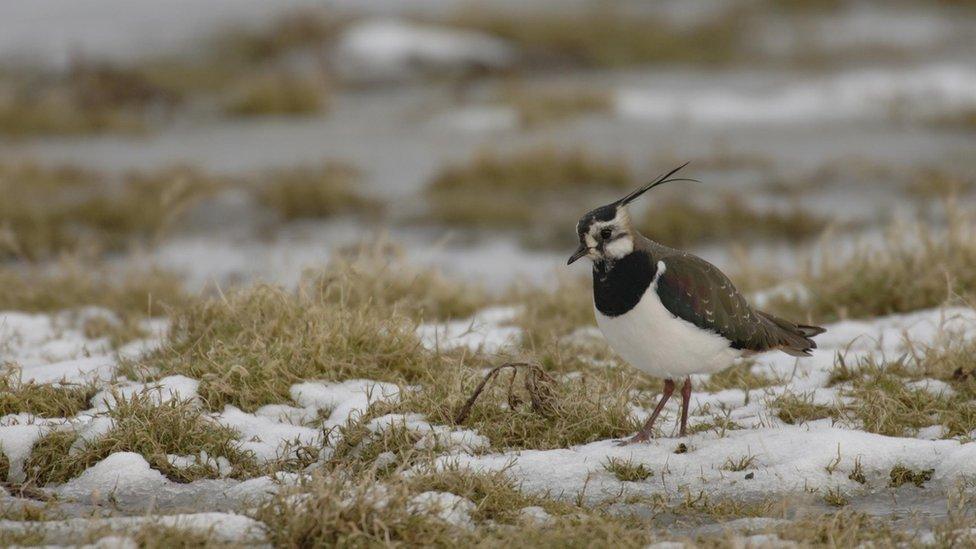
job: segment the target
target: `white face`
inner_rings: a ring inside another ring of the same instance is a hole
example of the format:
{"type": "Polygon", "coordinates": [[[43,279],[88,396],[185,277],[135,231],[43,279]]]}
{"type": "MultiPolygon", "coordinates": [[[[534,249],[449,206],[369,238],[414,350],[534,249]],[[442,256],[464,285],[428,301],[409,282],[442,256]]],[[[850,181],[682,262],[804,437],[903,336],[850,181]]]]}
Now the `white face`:
{"type": "Polygon", "coordinates": [[[611,221],[592,221],[583,237],[588,250],[587,256],[593,261],[608,260],[613,261],[621,259],[631,253],[634,249],[634,243],[629,216],[625,208],[618,208],[616,215],[611,221]]]}

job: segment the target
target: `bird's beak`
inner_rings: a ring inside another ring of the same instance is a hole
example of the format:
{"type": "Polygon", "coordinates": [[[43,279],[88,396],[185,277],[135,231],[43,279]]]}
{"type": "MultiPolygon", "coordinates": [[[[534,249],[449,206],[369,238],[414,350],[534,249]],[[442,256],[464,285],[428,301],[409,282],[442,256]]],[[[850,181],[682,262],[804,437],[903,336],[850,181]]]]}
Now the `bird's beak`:
{"type": "Polygon", "coordinates": [[[572,254],[567,263],[568,266],[573,263],[588,253],[588,249],[586,245],[581,243],[577,250],[572,254]]]}

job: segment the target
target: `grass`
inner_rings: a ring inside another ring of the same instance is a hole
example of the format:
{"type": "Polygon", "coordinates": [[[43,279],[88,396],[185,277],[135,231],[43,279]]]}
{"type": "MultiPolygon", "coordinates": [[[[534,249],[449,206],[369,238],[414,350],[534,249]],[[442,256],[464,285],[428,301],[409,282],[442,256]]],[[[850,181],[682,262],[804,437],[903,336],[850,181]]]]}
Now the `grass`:
{"type": "Polygon", "coordinates": [[[423,349],[413,330],[413,323],[403,316],[386,316],[367,307],[349,307],[334,303],[310,292],[289,292],[268,285],[233,292],[223,297],[199,302],[174,313],[168,343],[127,369],[134,376],[147,369],[161,375],[180,374],[201,380],[199,395],[210,409],[220,410],[229,403],[251,412],[262,405],[288,401],[290,385],[305,380],[338,380],[361,378],[399,382],[412,382],[437,369],[437,359],[423,349]]]}
{"type": "Polygon", "coordinates": [[[325,218],[342,214],[380,211],[379,203],[361,195],[362,175],[354,166],[339,162],[327,162],[322,165],[273,170],[262,175],[255,186],[255,193],[260,203],[274,211],[283,219],[287,221],[309,218],[325,218]]]}
{"type": "Polygon", "coordinates": [[[902,465],[897,465],[891,469],[889,476],[889,487],[898,487],[909,483],[914,485],[919,488],[923,487],[925,482],[930,481],[934,472],[934,469],[918,470],[913,470],[902,465]]]}
{"type": "Polygon", "coordinates": [[[642,547],[654,536],[635,519],[615,516],[582,507],[546,504],[553,518],[545,523],[521,519],[519,509],[540,504],[539,500],[522,494],[507,475],[496,473],[477,473],[452,469],[379,484],[369,475],[318,475],[300,487],[284,491],[256,511],[255,517],[268,525],[271,542],[278,547],[336,546],[462,546],[485,547],[514,546],[583,547],[612,545],[624,547],[642,547]],[[411,513],[411,503],[418,494],[431,490],[453,493],[475,503],[470,526],[452,524],[431,513],[411,513]]]}
{"type": "MultiPolygon", "coordinates": [[[[542,402],[540,410],[531,404],[531,393],[517,388],[509,397],[509,374],[503,373],[500,378],[489,384],[473,407],[469,416],[460,427],[474,430],[488,438],[494,450],[529,448],[536,449],[562,448],[610,438],[619,438],[636,431],[639,423],[630,414],[629,395],[632,384],[628,376],[618,374],[606,377],[588,376],[556,381],[535,380],[542,402]]],[[[369,418],[391,413],[423,413],[432,424],[453,424],[456,415],[483,376],[469,364],[460,363],[430,373],[428,378],[420,380],[421,389],[401,395],[401,402],[394,404],[379,404],[370,410],[369,418]]],[[[514,383],[516,388],[525,385],[527,373],[518,373],[514,383]]],[[[473,359],[474,365],[484,365],[473,359]]]]}
{"type": "Polygon", "coordinates": [[[198,171],[183,167],[173,167],[151,171],[126,173],[120,178],[111,178],[99,173],[68,166],[49,168],[27,163],[0,164],[0,192],[6,199],[0,203],[0,259],[25,258],[34,260],[48,258],[59,253],[91,249],[117,251],[136,243],[149,243],[161,237],[177,222],[185,211],[215,191],[220,182],[198,171]]]}
{"type": "Polygon", "coordinates": [[[72,135],[108,132],[138,133],[148,128],[147,112],[151,109],[169,108],[179,102],[179,96],[155,85],[137,72],[101,64],[76,63],[59,75],[41,75],[18,72],[10,74],[0,85],[0,134],[16,138],[49,135],[72,135]]]}
{"type": "Polygon", "coordinates": [[[484,151],[465,164],[447,166],[434,176],[426,187],[425,194],[430,210],[430,218],[444,224],[486,228],[521,229],[531,228],[537,230],[557,224],[557,220],[545,213],[569,205],[580,210],[587,194],[592,195],[608,189],[622,190],[630,187],[635,182],[627,166],[621,159],[605,159],[594,157],[579,150],[563,151],[547,148],[536,148],[505,156],[484,151]]]}
{"type": "Polygon", "coordinates": [[[655,474],[645,464],[619,458],[608,458],[603,466],[606,471],[614,475],[615,478],[620,481],[637,482],[646,480],[655,474]]]}
{"type": "Polygon", "coordinates": [[[688,198],[674,198],[655,203],[647,212],[636,216],[638,229],[646,236],[667,245],[679,248],[719,241],[726,242],[737,240],[782,240],[797,242],[819,236],[828,225],[828,220],[811,213],[797,204],[787,211],[773,210],[756,210],[734,194],[724,194],[716,206],[709,207],[703,206],[688,198]]]}
{"type": "Polygon", "coordinates": [[[80,327],[88,338],[106,337],[115,345],[144,336],[141,321],[152,316],[159,316],[173,308],[189,303],[190,295],[184,290],[181,278],[171,273],[152,268],[133,267],[111,270],[80,259],[66,258],[50,268],[30,267],[0,267],[0,311],[15,311],[47,313],[78,309],[91,306],[102,307],[114,313],[114,317],[95,315],[76,319],[83,322],[80,327]]]}
{"type": "Polygon", "coordinates": [[[32,382],[21,382],[19,378],[8,372],[0,377],[0,416],[11,414],[26,413],[45,418],[65,418],[72,417],[82,411],[90,408],[90,400],[98,392],[98,388],[92,384],[36,384],[32,382]]]}
{"type": "Polygon", "coordinates": [[[700,385],[698,389],[710,392],[716,392],[728,389],[740,389],[749,391],[763,388],[778,384],[778,380],[753,371],[754,362],[750,361],[742,361],[732,366],[719,372],[710,375],[706,381],[700,385]]]}
{"type": "Polygon", "coordinates": [[[404,255],[403,250],[381,239],[370,243],[364,243],[354,250],[336,254],[323,270],[307,272],[302,283],[305,289],[327,303],[341,304],[351,308],[368,308],[384,314],[407,316],[417,321],[449,320],[469,317],[492,303],[493,299],[479,285],[448,278],[439,269],[432,267],[421,267],[410,263],[404,255]]]}
{"type": "Polygon", "coordinates": [[[755,455],[745,455],[738,458],[728,457],[722,469],[734,472],[738,472],[753,468],[757,458],[755,455]]]}
{"type": "Polygon", "coordinates": [[[149,394],[139,394],[126,398],[118,397],[106,414],[116,422],[111,430],[104,435],[85,444],[71,453],[71,459],[63,459],[78,437],[77,433],[70,431],[55,431],[36,441],[24,468],[31,481],[40,484],[65,482],[115,452],[135,452],[144,456],[150,465],[174,481],[187,482],[202,478],[214,478],[219,474],[207,464],[199,463],[187,468],[177,468],[168,462],[167,455],[198,455],[204,451],[210,456],[221,456],[227,458],[233,467],[230,476],[237,478],[255,476],[260,470],[250,453],[239,449],[237,432],[214,422],[194,402],[177,400],[159,403],[149,394]]]}
{"type": "Polygon", "coordinates": [[[976,427],[976,415],[969,404],[976,396],[976,383],[971,374],[975,344],[955,334],[949,334],[948,340],[932,346],[913,347],[909,355],[884,363],[871,357],[862,359],[851,365],[841,358],[835,365],[831,378],[832,384],[840,384],[842,394],[853,399],[855,404],[848,407],[847,414],[867,431],[892,436],[914,436],[919,429],[933,425],[940,425],[944,428],[943,438],[968,437],[976,427]],[[947,383],[951,390],[936,392],[906,384],[923,379],[934,379],[947,383]]]}
{"type": "Polygon", "coordinates": [[[534,12],[513,14],[482,9],[465,9],[448,21],[455,26],[482,31],[512,42],[521,49],[530,63],[540,64],[560,61],[595,67],[617,67],[627,65],[661,63],[683,63],[712,65],[730,62],[740,52],[741,30],[735,19],[720,18],[685,28],[680,28],[652,15],[601,7],[588,10],[568,10],[546,13],[534,12]]]}
{"type": "Polygon", "coordinates": [[[595,326],[590,277],[565,277],[557,278],[555,285],[548,288],[533,286],[514,286],[504,301],[518,304],[523,308],[516,320],[516,324],[523,332],[522,338],[523,346],[529,348],[539,348],[554,343],[578,328],[588,326],[595,326]]]}
{"type": "Polygon", "coordinates": [[[799,395],[792,393],[786,392],[773,399],[770,405],[776,412],[778,418],[788,424],[794,425],[825,418],[838,419],[841,411],[836,407],[813,403],[813,393],[804,393],[799,395]]]}
{"type": "Polygon", "coordinates": [[[229,91],[223,108],[225,114],[240,117],[279,115],[306,115],[320,112],[327,108],[329,100],[328,90],[324,84],[317,79],[288,73],[263,73],[240,79],[229,91]]]}
{"type": "Polygon", "coordinates": [[[863,244],[851,253],[840,254],[825,248],[799,270],[798,280],[809,290],[809,296],[804,298],[781,296],[773,298],[767,309],[788,318],[801,319],[806,318],[820,322],[843,318],[860,318],[907,312],[939,306],[953,299],[967,299],[976,294],[976,226],[972,214],[949,202],[946,207],[947,226],[941,230],[919,223],[912,226],[896,225],[889,229],[881,243],[863,244]]]}
{"type": "Polygon", "coordinates": [[[502,101],[516,109],[521,127],[530,128],[560,122],[578,116],[590,114],[605,114],[610,112],[614,107],[613,96],[608,92],[567,87],[547,89],[534,89],[522,87],[512,87],[503,92],[502,101]]]}

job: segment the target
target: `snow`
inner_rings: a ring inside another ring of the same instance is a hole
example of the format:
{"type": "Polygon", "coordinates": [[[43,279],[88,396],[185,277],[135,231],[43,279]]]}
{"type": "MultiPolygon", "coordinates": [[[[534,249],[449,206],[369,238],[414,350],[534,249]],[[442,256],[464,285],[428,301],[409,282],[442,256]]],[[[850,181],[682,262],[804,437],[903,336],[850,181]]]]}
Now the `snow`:
{"type": "Polygon", "coordinates": [[[227,405],[222,413],[217,418],[217,422],[237,430],[241,436],[241,448],[252,451],[258,460],[264,462],[271,462],[285,456],[290,448],[297,446],[308,445],[319,446],[323,443],[321,430],[283,423],[270,418],[244,412],[231,405],[227,405]]]}
{"type": "Polygon", "coordinates": [[[158,471],[151,468],[145,458],[139,454],[131,452],[116,452],[86,470],[80,475],[57,488],[56,493],[61,497],[80,500],[86,500],[92,497],[108,498],[110,495],[120,499],[152,498],[155,491],[170,482],[158,471]]]}
{"type": "Polygon", "coordinates": [[[135,396],[148,396],[154,404],[159,404],[173,400],[186,401],[196,398],[199,385],[199,381],[180,375],[165,377],[157,381],[146,383],[132,382],[120,384],[99,392],[92,399],[92,405],[99,410],[106,410],[115,406],[118,399],[125,400],[130,400],[135,396]]]}
{"type": "Polygon", "coordinates": [[[0,426],[0,449],[9,461],[9,469],[8,480],[15,482],[21,482],[25,479],[24,464],[30,455],[32,445],[50,429],[43,424],[28,424],[26,425],[8,425],[0,426]]]}
{"type": "Polygon", "coordinates": [[[354,24],[342,34],[336,49],[336,63],[340,76],[346,80],[360,82],[385,82],[407,80],[427,72],[450,72],[475,69],[499,69],[510,65],[514,60],[514,51],[503,41],[478,32],[465,31],[388,19],[373,19],[354,24]]]}
{"type": "Polygon", "coordinates": [[[423,437],[414,445],[419,449],[433,449],[438,448],[446,451],[475,452],[486,450],[490,446],[490,442],[487,438],[473,430],[465,429],[452,429],[446,426],[433,425],[426,421],[422,414],[389,414],[374,419],[368,424],[368,428],[374,432],[379,432],[394,426],[401,426],[411,431],[423,434],[423,437]]]}
{"type": "MultiPolygon", "coordinates": [[[[19,533],[36,533],[42,535],[47,543],[61,543],[70,544],[91,531],[105,530],[117,533],[135,533],[149,525],[153,525],[206,535],[213,541],[227,543],[257,543],[265,541],[265,528],[263,524],[246,516],[233,513],[210,512],[206,513],[168,515],[149,517],[119,517],[90,519],[80,518],[52,521],[22,521],[0,520],[0,532],[19,533]]],[[[107,547],[116,540],[126,539],[112,536],[103,538],[94,546],[107,547]]]]}
{"type": "Polygon", "coordinates": [[[306,382],[293,385],[290,390],[291,398],[301,405],[319,410],[332,410],[325,424],[328,428],[345,424],[349,419],[366,411],[371,404],[382,401],[394,403],[398,401],[400,388],[396,384],[359,379],[354,379],[337,383],[321,382],[306,382]]]}
{"type": "Polygon", "coordinates": [[[699,91],[634,88],[621,89],[617,94],[616,109],[620,117],[653,120],[679,120],[700,124],[787,123],[811,120],[842,120],[854,117],[887,117],[895,106],[901,112],[916,115],[940,114],[976,106],[976,69],[966,65],[944,64],[898,69],[858,70],[787,84],[774,91],[715,89],[705,88],[699,91]]]}
{"type": "Polygon", "coordinates": [[[445,350],[463,347],[475,351],[479,350],[489,353],[495,353],[518,342],[521,332],[520,328],[511,325],[520,312],[520,307],[498,306],[485,309],[467,319],[440,323],[425,323],[418,327],[417,334],[423,344],[430,349],[440,348],[445,350]]]}
{"type": "MultiPolygon", "coordinates": [[[[713,410],[724,409],[745,429],[726,431],[723,437],[714,432],[699,433],[680,440],[688,446],[687,453],[674,454],[679,440],[663,437],[646,443],[621,447],[607,440],[571,448],[541,451],[526,450],[484,455],[457,454],[438,458],[441,465],[456,464],[479,470],[508,470],[527,492],[573,498],[583,491],[587,502],[595,503],[621,495],[659,493],[665,496],[700,490],[714,497],[761,498],[837,488],[855,492],[864,488],[848,477],[857,459],[867,477],[884,480],[895,465],[934,470],[933,481],[947,487],[958,480],[976,475],[976,443],[937,439],[943,430],[939,425],[923,430],[917,438],[888,437],[831,424],[828,419],[793,426],[782,423],[768,407],[769,400],[788,390],[795,393],[808,392],[815,403],[834,404],[841,399],[836,389],[825,386],[837,352],[845,352],[849,357],[870,356],[897,358],[904,354],[909,344],[932,343],[951,331],[972,338],[976,329],[976,311],[962,308],[928,310],[864,321],[846,321],[827,326],[827,332],[818,338],[819,348],[812,357],[802,359],[774,353],[757,356],[756,372],[771,372],[788,379],[786,385],[751,392],[749,404],[745,404],[745,391],[734,389],[713,393],[693,392],[691,410],[707,405],[713,410]],[[641,483],[622,483],[602,468],[608,458],[624,458],[647,465],[656,475],[641,483]],[[727,471],[726,461],[754,455],[752,469],[740,472],[727,471]],[[839,456],[840,462],[831,475],[826,468],[839,456]]],[[[912,386],[935,392],[952,390],[942,382],[925,378],[912,386]]],[[[661,425],[663,432],[676,431],[677,414],[668,406],[661,425]]],[[[691,425],[711,419],[692,415],[691,425]]],[[[647,410],[635,410],[635,415],[643,419],[647,410]]]]}
{"type": "Polygon", "coordinates": [[[412,497],[408,506],[409,511],[416,514],[423,513],[431,514],[452,525],[473,528],[473,523],[470,514],[476,507],[472,501],[449,492],[427,491],[412,497]]]}

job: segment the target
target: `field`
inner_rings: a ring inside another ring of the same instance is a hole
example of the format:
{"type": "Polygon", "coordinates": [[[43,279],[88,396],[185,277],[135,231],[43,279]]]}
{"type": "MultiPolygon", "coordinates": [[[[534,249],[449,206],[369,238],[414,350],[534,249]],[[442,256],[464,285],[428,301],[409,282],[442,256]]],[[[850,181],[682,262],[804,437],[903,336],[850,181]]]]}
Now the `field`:
{"type": "MultiPolygon", "coordinates": [[[[245,2],[186,36],[184,15],[142,1],[114,6],[135,31],[87,31],[53,15],[34,31],[75,37],[69,53],[20,34],[9,50],[31,49],[38,55],[0,59],[0,545],[132,546],[827,547],[976,545],[976,162],[972,154],[976,69],[961,60],[973,46],[976,11],[966,3],[762,2],[685,10],[615,4],[605,10],[534,3],[516,14],[489,3],[433,13],[384,5],[381,12],[269,9],[245,2]],[[617,446],[640,427],[659,397],[660,382],[634,370],[608,347],[594,321],[588,265],[565,266],[579,215],[690,159],[687,182],[669,184],[634,203],[630,211],[643,234],[718,264],[758,309],[827,327],[809,359],[765,352],[714,375],[694,376],[689,437],[677,438],[678,404],[667,405],[656,438],[645,444],[617,446]],[[180,38],[178,44],[145,48],[155,35],[140,20],[180,38]]],[[[0,7],[0,20],[30,20],[31,7],[0,7]]]]}

